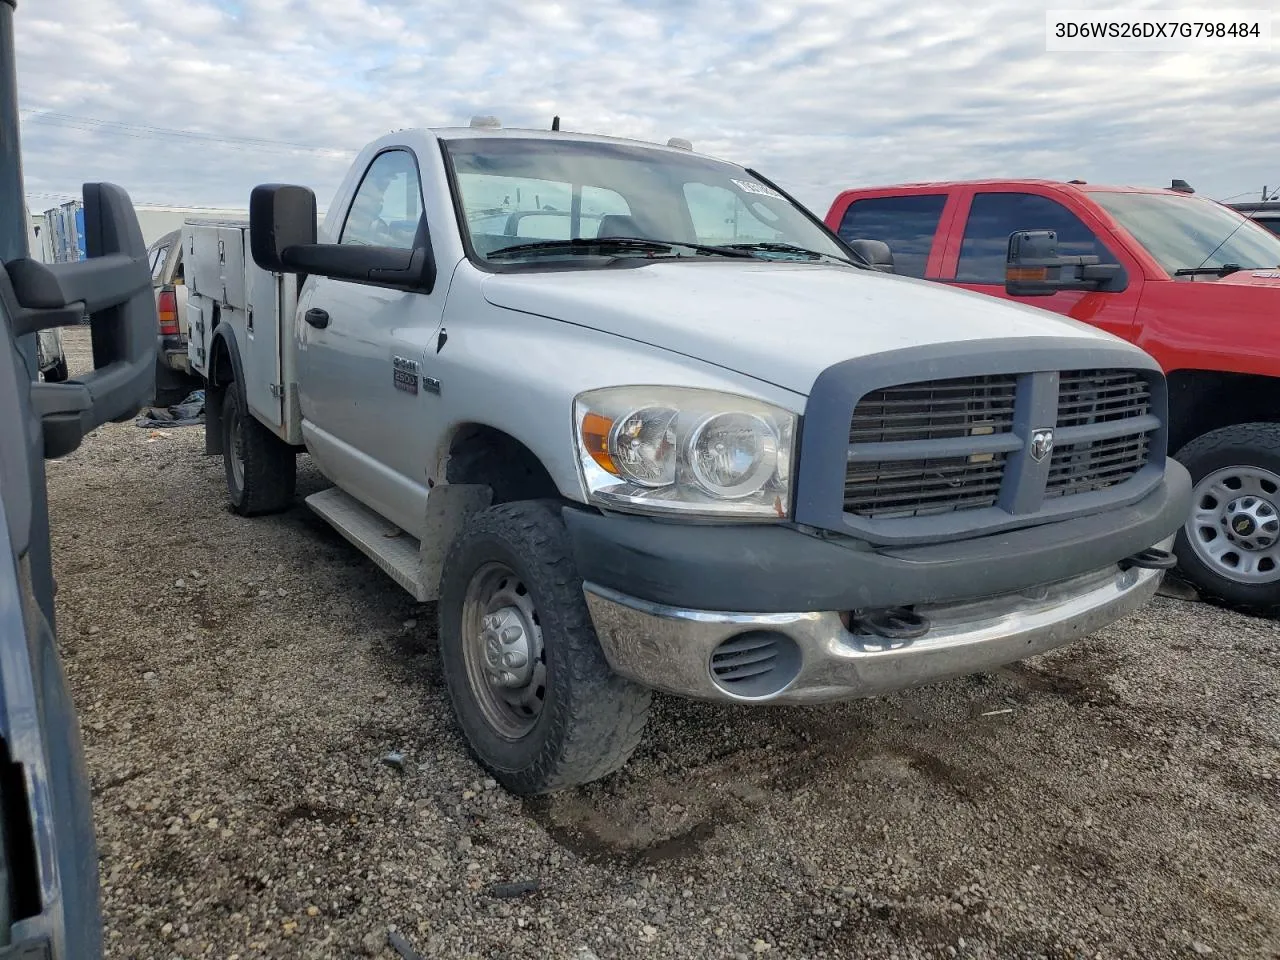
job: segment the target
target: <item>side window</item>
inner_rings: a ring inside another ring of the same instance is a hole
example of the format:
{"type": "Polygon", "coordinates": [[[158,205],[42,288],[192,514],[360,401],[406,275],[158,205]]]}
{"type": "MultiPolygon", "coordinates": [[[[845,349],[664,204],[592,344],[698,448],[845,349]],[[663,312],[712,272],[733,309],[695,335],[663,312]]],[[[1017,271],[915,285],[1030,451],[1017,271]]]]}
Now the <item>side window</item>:
{"type": "Polygon", "coordinates": [[[749,203],[736,193],[723,186],[691,182],[684,185],[684,195],[695,233],[695,241],[702,244],[719,245],[734,243],[767,242],[782,239],[782,234],[769,224],[777,222],[777,215],[761,202],[749,203]]]}
{"type": "Polygon", "coordinates": [[[894,274],[924,278],[928,258],[946,201],[946,194],[913,194],[895,197],[869,198],[855,201],[847,209],[836,232],[847,242],[858,239],[879,240],[888,244],[894,257],[894,274]]]}
{"type": "Polygon", "coordinates": [[[159,282],[162,269],[166,259],[168,247],[161,247],[152,251],[150,261],[151,272],[153,283],[159,282]]]}
{"type": "Polygon", "coordinates": [[[1063,256],[1098,256],[1103,263],[1118,261],[1092,232],[1071,212],[1055,200],[1032,194],[1020,193],[977,193],[973,199],[960,250],[956,281],[972,283],[1004,284],[1009,235],[1015,231],[1048,229],[1057,231],[1059,254],[1063,256]]]}
{"type": "Polygon", "coordinates": [[[340,239],[340,243],[411,249],[422,215],[423,205],[417,168],[412,155],[403,150],[391,150],[381,154],[371,163],[352,201],[340,239]]]}

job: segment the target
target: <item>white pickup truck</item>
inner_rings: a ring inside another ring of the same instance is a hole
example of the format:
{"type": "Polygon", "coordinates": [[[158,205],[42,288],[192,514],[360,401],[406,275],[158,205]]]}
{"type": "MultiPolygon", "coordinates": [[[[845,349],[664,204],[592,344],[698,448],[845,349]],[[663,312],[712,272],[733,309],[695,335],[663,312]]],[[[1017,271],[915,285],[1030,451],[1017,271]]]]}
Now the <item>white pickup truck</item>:
{"type": "Polygon", "coordinates": [[[686,148],[566,133],[481,126],[390,134],[363,149],[318,228],[315,195],[303,186],[267,185],[252,191],[250,224],[187,226],[191,363],[207,380],[207,453],[223,455],[232,506],[246,516],[292,505],[296,454],[305,450],[333,485],[306,502],[418,599],[437,601],[439,651],[459,726],[480,762],[512,792],[538,793],[595,779],[621,766],[639,741],[653,690],[740,703],[807,703],[887,692],[1024,658],[1088,634],[1144,604],[1173,560],[1167,549],[1189,506],[1188,473],[1166,455],[1166,386],[1158,366],[1135,346],[1048,313],[875,271],[886,252],[874,244],[845,244],[762,175],[686,148]]]}

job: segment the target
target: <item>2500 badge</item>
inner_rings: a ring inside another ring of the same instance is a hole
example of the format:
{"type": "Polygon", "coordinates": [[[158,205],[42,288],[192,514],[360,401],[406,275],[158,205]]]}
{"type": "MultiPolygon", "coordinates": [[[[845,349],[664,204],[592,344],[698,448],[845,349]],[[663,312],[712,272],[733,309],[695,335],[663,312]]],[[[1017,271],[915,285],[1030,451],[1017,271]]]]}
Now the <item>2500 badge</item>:
{"type": "Polygon", "coordinates": [[[392,359],[393,371],[393,380],[395,388],[416,395],[419,391],[419,365],[417,361],[394,355],[392,359]]]}

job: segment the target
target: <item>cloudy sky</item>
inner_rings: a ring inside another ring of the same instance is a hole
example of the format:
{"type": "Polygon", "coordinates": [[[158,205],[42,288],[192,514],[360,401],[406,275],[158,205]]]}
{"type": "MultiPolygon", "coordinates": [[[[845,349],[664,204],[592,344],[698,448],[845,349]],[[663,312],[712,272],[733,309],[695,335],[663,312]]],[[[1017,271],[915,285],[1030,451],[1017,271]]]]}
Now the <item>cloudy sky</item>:
{"type": "MultiPolygon", "coordinates": [[[[700,151],[757,166],[821,212],[843,186],[926,179],[1027,176],[1165,185],[1176,176],[1218,199],[1280,184],[1280,125],[1274,120],[1280,85],[1280,50],[1245,54],[1045,53],[1045,4],[995,0],[967,6],[912,0],[873,4],[856,0],[89,0],[19,0],[16,24],[26,177],[32,210],[43,210],[90,178],[118,181],[140,202],[244,206],[251,186],[264,181],[302,182],[315,188],[324,205],[354,153],[366,140],[397,128],[465,123],[473,114],[495,114],[510,126],[546,126],[557,112],[565,129],[651,139],[689,138],[700,151]]],[[[1136,2],[1123,6],[1168,9],[1182,4],[1136,2]]],[[[1116,8],[1116,3],[1051,4],[1116,8]]]]}

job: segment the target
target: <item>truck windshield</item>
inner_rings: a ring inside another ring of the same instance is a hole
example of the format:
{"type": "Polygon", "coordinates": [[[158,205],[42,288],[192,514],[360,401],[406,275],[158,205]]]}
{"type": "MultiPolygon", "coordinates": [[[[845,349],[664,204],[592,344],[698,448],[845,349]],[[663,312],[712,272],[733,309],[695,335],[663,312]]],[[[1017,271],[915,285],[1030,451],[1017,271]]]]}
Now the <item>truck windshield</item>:
{"type": "Polygon", "coordinates": [[[591,267],[623,257],[756,257],[767,259],[851,262],[846,251],[790,201],[739,166],[664,149],[603,142],[517,137],[443,140],[453,171],[463,219],[462,229],[479,259],[504,263],[571,259],[591,267]]]}
{"type": "Polygon", "coordinates": [[[1173,276],[1179,271],[1234,265],[1244,269],[1280,267],[1280,239],[1236,211],[1204,198],[1163,194],[1107,192],[1097,191],[1090,196],[1105,209],[1173,276]]]}

